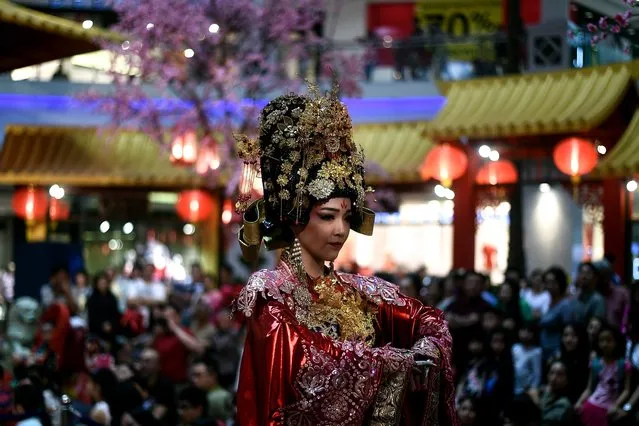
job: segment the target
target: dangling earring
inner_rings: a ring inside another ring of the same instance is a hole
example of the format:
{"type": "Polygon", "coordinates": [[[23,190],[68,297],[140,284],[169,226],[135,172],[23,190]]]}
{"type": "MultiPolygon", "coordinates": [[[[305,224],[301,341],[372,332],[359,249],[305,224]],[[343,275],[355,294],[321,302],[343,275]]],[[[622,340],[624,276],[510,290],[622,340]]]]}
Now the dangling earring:
{"type": "Polygon", "coordinates": [[[298,276],[301,280],[305,278],[305,272],[302,257],[302,252],[301,245],[298,238],[295,238],[291,250],[291,264],[295,269],[298,276]]]}

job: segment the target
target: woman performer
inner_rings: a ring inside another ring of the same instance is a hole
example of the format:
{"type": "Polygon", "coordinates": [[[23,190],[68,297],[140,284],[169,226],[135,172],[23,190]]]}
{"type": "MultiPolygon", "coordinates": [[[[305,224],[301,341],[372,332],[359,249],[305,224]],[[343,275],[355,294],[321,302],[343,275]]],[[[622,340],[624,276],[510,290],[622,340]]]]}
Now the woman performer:
{"type": "Polygon", "coordinates": [[[274,99],[262,110],[259,141],[238,134],[238,151],[246,166],[259,164],[265,197],[249,205],[246,197],[239,198],[238,209],[244,212],[244,224],[239,236],[244,256],[249,260],[255,259],[263,240],[268,249],[283,249],[281,261],[275,270],[262,270],[253,274],[235,304],[235,309],[247,318],[248,333],[242,360],[237,398],[238,422],[240,426],[269,425],[456,425],[450,334],[442,312],[400,294],[397,286],[377,278],[338,273],[332,266],[351,229],[365,235],[372,235],[375,213],[365,208],[364,156],[353,141],[351,119],[345,106],[338,100],[336,88],[324,97],[312,86],[308,96],[289,94],[274,99]]]}

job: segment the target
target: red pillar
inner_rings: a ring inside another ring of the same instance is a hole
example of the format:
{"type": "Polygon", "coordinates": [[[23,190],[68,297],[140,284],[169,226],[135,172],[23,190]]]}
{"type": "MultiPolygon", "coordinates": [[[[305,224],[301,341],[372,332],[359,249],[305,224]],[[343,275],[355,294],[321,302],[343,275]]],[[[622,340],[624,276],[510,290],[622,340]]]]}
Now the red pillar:
{"type": "Polygon", "coordinates": [[[474,261],[475,251],[476,219],[477,194],[474,180],[479,166],[479,161],[473,153],[466,149],[469,159],[468,169],[465,174],[460,178],[454,182],[455,200],[453,227],[453,268],[459,268],[474,269],[475,265],[474,261]]]}
{"type": "Polygon", "coordinates": [[[604,217],[603,221],[604,241],[604,249],[606,253],[611,253],[616,257],[615,270],[621,277],[626,276],[625,271],[626,238],[625,231],[627,216],[626,196],[623,184],[617,179],[607,179],[603,181],[603,199],[604,217]]]}

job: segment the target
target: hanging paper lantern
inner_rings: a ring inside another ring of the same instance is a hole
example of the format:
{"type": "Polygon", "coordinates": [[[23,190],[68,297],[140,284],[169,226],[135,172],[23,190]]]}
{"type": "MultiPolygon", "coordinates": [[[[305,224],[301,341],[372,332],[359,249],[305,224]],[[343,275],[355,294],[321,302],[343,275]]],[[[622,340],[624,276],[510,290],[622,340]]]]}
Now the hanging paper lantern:
{"type": "Polygon", "coordinates": [[[202,141],[197,160],[196,167],[196,172],[203,175],[213,170],[217,170],[220,166],[220,159],[218,151],[218,143],[214,138],[207,136],[202,141]]]}
{"type": "Polygon", "coordinates": [[[12,201],[12,206],[17,216],[26,221],[36,221],[45,219],[47,214],[48,197],[45,190],[38,188],[31,187],[20,189],[14,193],[12,201]]]}
{"type": "Polygon", "coordinates": [[[466,153],[461,149],[454,147],[447,143],[443,143],[430,151],[426,157],[420,171],[422,178],[425,179],[433,178],[439,180],[445,187],[449,187],[452,183],[452,181],[460,177],[465,173],[468,163],[468,159],[466,153]]]}
{"type": "Polygon", "coordinates": [[[476,183],[480,185],[506,185],[516,183],[518,180],[518,173],[514,164],[508,160],[499,160],[497,161],[492,161],[485,164],[479,171],[476,177],[476,183]]]}
{"type": "Polygon", "coordinates": [[[178,215],[185,221],[195,223],[200,222],[208,218],[213,211],[215,202],[212,197],[206,192],[199,190],[185,190],[180,193],[177,201],[176,208],[178,215]]]}
{"type": "Polygon", "coordinates": [[[171,161],[175,163],[187,165],[194,165],[197,159],[197,136],[195,132],[191,131],[187,131],[177,136],[172,143],[171,148],[171,161]]]}
{"type": "Polygon", "coordinates": [[[51,221],[55,222],[60,221],[64,221],[68,219],[70,215],[70,210],[68,204],[61,200],[56,199],[52,198],[49,204],[49,216],[51,221]]]}
{"type": "Polygon", "coordinates": [[[553,154],[554,163],[561,172],[570,176],[573,182],[578,182],[582,176],[590,172],[596,167],[598,159],[598,154],[595,145],[587,140],[573,137],[564,140],[555,146],[553,154]]]}

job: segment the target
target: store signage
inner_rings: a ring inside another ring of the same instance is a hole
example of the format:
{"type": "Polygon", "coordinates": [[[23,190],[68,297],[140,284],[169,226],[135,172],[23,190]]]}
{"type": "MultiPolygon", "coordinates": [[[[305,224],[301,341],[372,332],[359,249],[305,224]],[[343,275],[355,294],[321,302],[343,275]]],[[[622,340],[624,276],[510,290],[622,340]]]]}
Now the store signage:
{"type": "Polygon", "coordinates": [[[428,35],[430,29],[439,30],[448,36],[447,51],[447,58],[470,61],[475,59],[490,60],[495,60],[495,36],[503,23],[503,15],[502,0],[419,0],[416,5],[415,14],[420,25],[428,35]]]}

